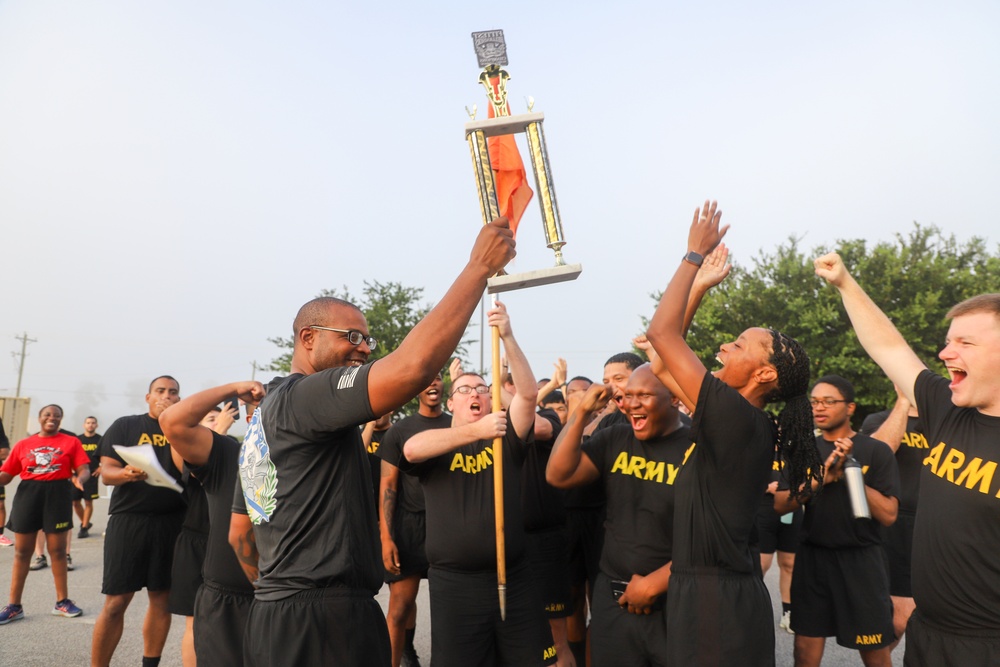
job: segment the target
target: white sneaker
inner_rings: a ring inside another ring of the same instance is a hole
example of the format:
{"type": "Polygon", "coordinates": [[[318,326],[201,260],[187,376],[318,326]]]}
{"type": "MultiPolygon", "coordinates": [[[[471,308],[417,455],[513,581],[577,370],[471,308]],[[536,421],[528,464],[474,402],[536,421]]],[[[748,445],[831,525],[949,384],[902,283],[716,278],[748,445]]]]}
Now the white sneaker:
{"type": "Polygon", "coordinates": [[[790,611],[785,611],[782,615],[779,625],[780,628],[785,630],[788,634],[795,634],[790,625],[790,611]]]}

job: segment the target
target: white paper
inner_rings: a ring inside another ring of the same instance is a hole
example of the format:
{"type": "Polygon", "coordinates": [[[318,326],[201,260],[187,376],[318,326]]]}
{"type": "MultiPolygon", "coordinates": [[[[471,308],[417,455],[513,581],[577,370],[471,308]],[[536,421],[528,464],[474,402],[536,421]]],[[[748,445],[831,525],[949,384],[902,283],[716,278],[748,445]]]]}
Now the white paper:
{"type": "Polygon", "coordinates": [[[153,445],[149,444],[125,447],[114,444],[113,449],[127,464],[140,469],[148,475],[145,482],[151,485],[168,488],[182,494],[183,489],[179,483],[165,471],[156,456],[153,445]]]}

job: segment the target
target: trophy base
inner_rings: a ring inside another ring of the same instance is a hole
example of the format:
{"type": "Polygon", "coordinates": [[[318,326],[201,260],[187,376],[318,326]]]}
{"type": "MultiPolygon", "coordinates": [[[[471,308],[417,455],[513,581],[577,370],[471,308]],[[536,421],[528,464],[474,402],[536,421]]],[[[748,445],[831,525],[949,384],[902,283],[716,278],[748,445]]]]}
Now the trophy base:
{"type": "Polygon", "coordinates": [[[574,264],[570,265],[564,265],[521,273],[491,277],[487,282],[487,292],[491,294],[528,288],[543,285],[574,280],[582,273],[582,264],[574,264]]]}

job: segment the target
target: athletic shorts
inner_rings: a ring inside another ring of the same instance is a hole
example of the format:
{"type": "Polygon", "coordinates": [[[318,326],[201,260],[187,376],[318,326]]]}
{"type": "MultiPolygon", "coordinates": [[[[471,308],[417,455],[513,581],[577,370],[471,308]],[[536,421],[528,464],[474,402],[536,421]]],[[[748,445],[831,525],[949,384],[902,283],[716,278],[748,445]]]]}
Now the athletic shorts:
{"type": "Polygon", "coordinates": [[[101,593],[107,595],[119,595],[135,592],[144,588],[150,591],[165,591],[170,589],[173,554],[177,537],[180,532],[185,512],[181,511],[159,515],[122,513],[111,515],[108,520],[105,536],[104,551],[104,577],[101,593]]]}
{"type": "Polygon", "coordinates": [[[614,599],[608,576],[600,571],[592,596],[590,634],[593,665],[665,666],[668,660],[666,609],[655,611],[648,615],[631,614],[614,599]]]}
{"type": "Polygon", "coordinates": [[[930,625],[920,617],[919,610],[915,610],[911,616],[906,629],[904,667],[995,667],[1000,664],[1000,634],[996,631],[989,631],[961,633],[938,629],[930,625]]]}
{"type": "Polygon", "coordinates": [[[830,549],[802,543],[797,554],[791,588],[791,600],[794,610],[790,627],[795,633],[810,637],[835,637],[838,644],[850,649],[869,650],[890,646],[894,641],[893,610],[881,547],[877,545],[856,548],[830,549]]]}
{"type": "Polygon", "coordinates": [[[541,606],[526,565],[522,564],[507,570],[506,621],[500,619],[496,572],[459,572],[431,567],[429,571],[433,662],[435,667],[482,665],[520,667],[554,664],[556,656],[550,627],[541,610],[541,606]]]}
{"type": "Polygon", "coordinates": [[[244,637],[244,663],[250,667],[300,667],[308,665],[333,665],[349,667],[387,666],[391,664],[391,649],[384,615],[372,592],[345,588],[328,588],[303,591],[281,600],[267,601],[255,600],[251,607],[244,637]]]}
{"type": "Polygon", "coordinates": [[[426,514],[422,512],[411,513],[399,508],[397,515],[397,520],[394,528],[395,536],[394,540],[399,554],[401,571],[399,575],[385,571],[384,579],[388,584],[418,575],[422,578],[427,578],[428,564],[425,553],[426,531],[426,514]]]}
{"type": "Polygon", "coordinates": [[[91,477],[83,485],[83,489],[82,491],[74,486],[72,488],[72,501],[89,500],[94,500],[100,498],[98,483],[99,485],[99,478],[91,477]]]}
{"type": "Polygon", "coordinates": [[[775,637],[772,606],[768,591],[759,575],[738,573],[718,568],[702,567],[683,568],[673,567],[667,599],[667,616],[669,664],[726,667],[738,665],[742,667],[775,667],[775,637]]]}
{"type": "Polygon", "coordinates": [[[169,609],[171,613],[183,616],[194,616],[196,594],[203,582],[202,571],[207,545],[208,535],[181,527],[181,531],[176,540],[171,571],[171,581],[169,599],[169,609]]]}
{"type": "Polygon", "coordinates": [[[566,528],[559,528],[536,531],[526,533],[526,550],[528,567],[547,619],[552,619],[569,617],[572,613],[566,549],[566,528]]]}
{"type": "Polygon", "coordinates": [[[54,481],[22,480],[16,490],[6,527],[15,533],[34,533],[41,529],[46,533],[56,533],[68,531],[73,528],[72,518],[73,514],[71,496],[72,484],[68,479],[54,481]]]}
{"type": "Polygon", "coordinates": [[[799,541],[799,536],[804,514],[802,508],[797,509],[789,515],[781,515],[773,509],[773,496],[767,495],[771,502],[761,504],[756,517],[756,526],[758,535],[760,552],[764,554],[772,554],[778,551],[795,554],[799,541]]]}
{"type": "Polygon", "coordinates": [[[911,560],[915,515],[899,512],[896,522],[888,527],[882,527],[882,547],[885,553],[889,577],[889,589],[891,595],[899,597],[913,597],[911,585],[911,560]]]}
{"type": "Polygon", "coordinates": [[[600,557],[603,546],[604,528],[606,508],[602,506],[598,508],[566,509],[567,555],[569,566],[570,586],[577,587],[587,580],[593,588],[599,568],[600,557]]]}
{"type": "Polygon", "coordinates": [[[195,652],[202,664],[212,666],[240,667],[244,664],[243,655],[243,645],[247,620],[254,595],[252,591],[237,591],[218,586],[212,582],[205,581],[197,592],[194,610],[194,638],[195,652]]]}

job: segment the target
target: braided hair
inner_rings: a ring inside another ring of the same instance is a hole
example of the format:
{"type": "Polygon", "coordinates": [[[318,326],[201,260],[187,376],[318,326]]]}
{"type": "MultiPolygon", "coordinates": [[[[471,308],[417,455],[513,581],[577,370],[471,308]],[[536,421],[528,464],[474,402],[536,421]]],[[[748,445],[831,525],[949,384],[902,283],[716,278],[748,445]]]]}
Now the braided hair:
{"type": "Polygon", "coordinates": [[[801,502],[807,501],[812,494],[810,479],[815,479],[821,483],[823,478],[823,462],[815,445],[811,405],[808,397],[810,373],[810,363],[807,353],[797,341],[773,329],[769,332],[772,339],[772,352],[769,362],[775,367],[777,374],[777,386],[764,398],[767,403],[784,401],[785,405],[777,416],[778,436],[776,455],[785,461],[784,472],[793,498],[801,502]]]}

